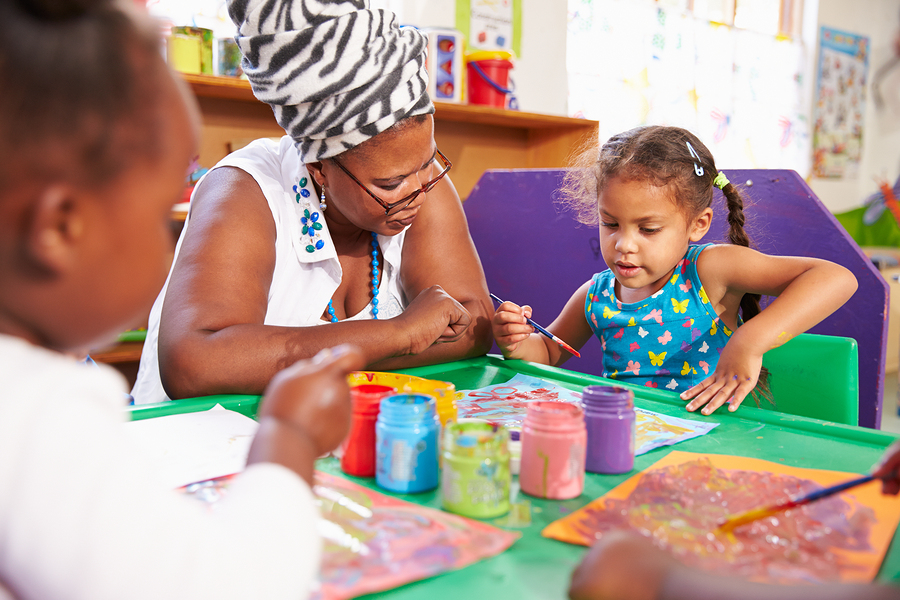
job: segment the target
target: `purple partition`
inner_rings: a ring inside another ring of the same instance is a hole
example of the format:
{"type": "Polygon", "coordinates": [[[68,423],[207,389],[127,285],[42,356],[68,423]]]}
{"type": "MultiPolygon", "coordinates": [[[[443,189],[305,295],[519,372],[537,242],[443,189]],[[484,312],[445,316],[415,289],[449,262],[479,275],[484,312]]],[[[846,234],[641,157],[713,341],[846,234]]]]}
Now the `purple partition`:
{"type": "MultiPolygon", "coordinates": [[[[532,306],[534,320],[543,326],[552,322],[573,292],[594,274],[606,268],[600,253],[598,230],[578,224],[569,214],[559,210],[553,201],[563,173],[560,169],[487,170],[464,204],[472,237],[477,247],[491,291],[503,299],[532,306]]],[[[880,423],[887,335],[888,285],[873,265],[796,172],[785,170],[726,170],[730,181],[744,184],[748,203],[746,210],[746,228],[756,248],[767,254],[819,257],[841,264],[854,272],[860,289],[843,307],[809,332],[856,338],[859,348],[860,426],[876,428],[880,423]]],[[[582,358],[571,358],[564,366],[569,369],[599,375],[602,368],[600,343],[593,338],[582,351],[582,358]]],[[[715,215],[711,229],[704,242],[723,241],[726,228],[723,198],[717,190],[713,207],[715,215]]]]}

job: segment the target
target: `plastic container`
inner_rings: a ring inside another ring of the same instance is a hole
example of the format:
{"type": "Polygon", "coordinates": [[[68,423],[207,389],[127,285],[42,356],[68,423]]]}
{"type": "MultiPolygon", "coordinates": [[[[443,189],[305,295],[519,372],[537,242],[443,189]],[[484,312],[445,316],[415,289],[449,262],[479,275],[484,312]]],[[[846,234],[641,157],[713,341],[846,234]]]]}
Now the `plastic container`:
{"type": "Polygon", "coordinates": [[[505,428],[481,419],[465,419],[458,423],[452,423],[443,430],[442,507],[447,511],[474,518],[490,518],[504,515],[510,510],[509,494],[511,477],[508,444],[509,433],[505,428]]]}
{"type": "Polygon", "coordinates": [[[503,51],[476,51],[466,56],[467,87],[468,103],[507,109],[509,97],[514,93],[510,86],[509,73],[513,66],[511,53],[503,51]]]}
{"type": "Polygon", "coordinates": [[[459,395],[454,384],[449,382],[418,377],[399,373],[382,372],[356,371],[346,376],[349,386],[369,384],[383,385],[395,388],[398,393],[405,393],[426,394],[434,397],[436,401],[436,409],[442,425],[457,418],[456,400],[459,395]]]}
{"type": "Polygon", "coordinates": [[[341,470],[350,475],[361,477],[374,477],[376,470],[376,424],[381,401],[384,397],[396,394],[396,390],[392,387],[371,384],[351,387],[352,412],[350,430],[341,447],[341,470]]]}
{"type": "Polygon", "coordinates": [[[585,471],[585,459],[587,436],[582,408],[576,404],[561,402],[530,402],[522,428],[522,453],[519,480],[522,492],[537,497],[551,499],[570,499],[578,496],[583,492],[585,471]]]}
{"type": "Polygon", "coordinates": [[[438,487],[438,439],[440,426],[435,410],[435,398],[421,394],[399,394],[384,397],[381,401],[376,426],[376,484],[382,488],[399,493],[418,493],[438,487]]]}
{"type": "Polygon", "coordinates": [[[631,471],[634,465],[635,427],[634,394],[630,389],[613,386],[592,385],[583,388],[582,403],[587,434],[587,449],[585,467],[586,471],[594,473],[613,474],[625,473],[631,471]]]}

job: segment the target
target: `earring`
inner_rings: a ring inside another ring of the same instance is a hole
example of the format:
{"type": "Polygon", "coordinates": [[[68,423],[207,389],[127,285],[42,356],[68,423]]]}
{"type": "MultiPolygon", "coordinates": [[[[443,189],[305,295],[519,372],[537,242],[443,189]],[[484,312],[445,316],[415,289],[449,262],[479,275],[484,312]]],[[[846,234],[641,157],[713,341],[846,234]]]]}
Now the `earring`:
{"type": "Polygon", "coordinates": [[[323,184],[321,191],[319,208],[323,211],[327,208],[326,203],[325,188],[323,184]]]}

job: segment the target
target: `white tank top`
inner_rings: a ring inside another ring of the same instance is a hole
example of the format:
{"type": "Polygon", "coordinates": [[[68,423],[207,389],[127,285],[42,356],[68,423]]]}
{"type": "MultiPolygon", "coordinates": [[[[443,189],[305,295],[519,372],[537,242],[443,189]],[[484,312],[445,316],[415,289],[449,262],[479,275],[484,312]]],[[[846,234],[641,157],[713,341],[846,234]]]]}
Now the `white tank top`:
{"type": "MultiPolygon", "coordinates": [[[[254,178],[267,200],[275,225],[275,266],[268,296],[265,325],[296,327],[320,325],[329,301],[341,282],[342,270],[329,234],[327,224],[320,214],[315,223],[322,224],[314,239],[303,233],[304,220],[311,225],[313,213],[321,213],[310,175],[302,162],[291,138],[285,135],[278,143],[267,139],[258,140],[226,157],[214,167],[231,166],[243,170],[254,178]],[[309,191],[309,196],[300,194],[304,189],[309,191]],[[300,187],[304,179],[307,186],[300,187]]],[[[169,400],[163,389],[159,375],[158,348],[159,322],[169,278],[152,307],[138,375],[132,394],[136,404],[161,402],[169,400]]],[[[399,315],[408,304],[399,282],[401,256],[406,229],[394,236],[377,236],[384,260],[380,269],[378,319],[388,319],[399,315]]],[[[189,214],[175,250],[176,261],[190,222],[189,214]]],[[[348,320],[372,318],[371,304],[348,320]]]]}

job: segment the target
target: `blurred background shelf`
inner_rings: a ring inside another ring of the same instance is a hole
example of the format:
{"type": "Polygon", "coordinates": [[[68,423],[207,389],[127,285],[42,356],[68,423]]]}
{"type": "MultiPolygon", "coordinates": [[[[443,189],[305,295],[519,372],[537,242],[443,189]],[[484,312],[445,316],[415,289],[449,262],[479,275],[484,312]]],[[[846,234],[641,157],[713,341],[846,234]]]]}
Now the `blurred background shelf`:
{"type": "MultiPolygon", "coordinates": [[[[565,166],[570,153],[587,140],[596,140],[599,128],[598,121],[499,109],[485,106],[435,102],[435,142],[454,164],[451,175],[461,197],[465,199],[483,172],[488,169],[557,168],[565,166]]],[[[203,124],[200,157],[200,164],[208,169],[229,153],[260,137],[281,137],[283,133],[269,106],[257,100],[253,95],[248,80],[206,75],[182,74],[199,102],[203,124]]]]}

